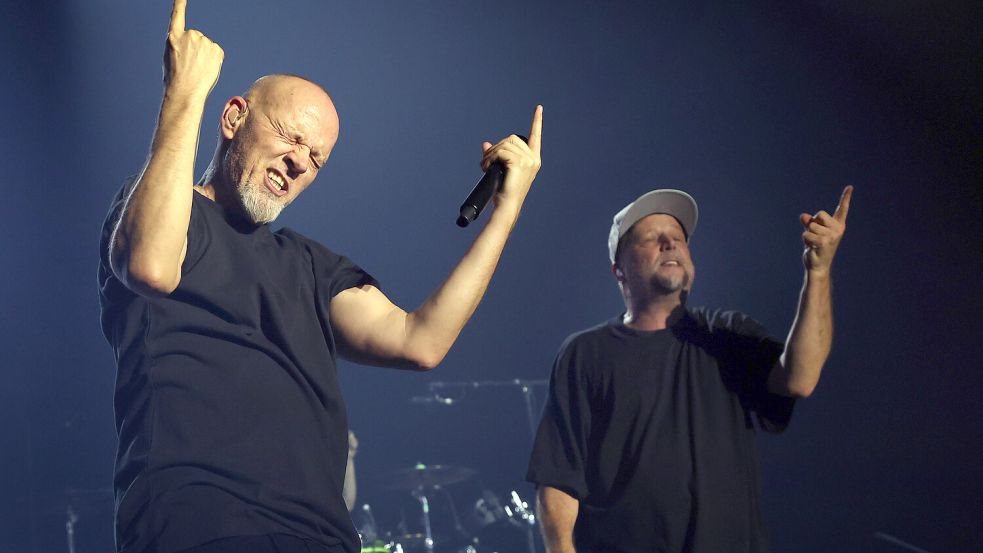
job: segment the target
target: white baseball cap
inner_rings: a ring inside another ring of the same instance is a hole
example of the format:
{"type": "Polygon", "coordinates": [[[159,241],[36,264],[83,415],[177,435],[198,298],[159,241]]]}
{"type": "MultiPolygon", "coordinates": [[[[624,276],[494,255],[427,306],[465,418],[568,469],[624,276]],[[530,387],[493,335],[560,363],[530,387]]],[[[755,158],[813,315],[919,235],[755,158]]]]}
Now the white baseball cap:
{"type": "Polygon", "coordinates": [[[623,235],[639,220],[649,215],[661,213],[670,215],[677,219],[685,232],[687,242],[695,230],[698,219],[698,208],[695,199],[684,191],[673,189],[657,189],[644,194],[626,206],[614,216],[608,239],[609,256],[612,263],[614,263],[619,242],[623,235]]]}

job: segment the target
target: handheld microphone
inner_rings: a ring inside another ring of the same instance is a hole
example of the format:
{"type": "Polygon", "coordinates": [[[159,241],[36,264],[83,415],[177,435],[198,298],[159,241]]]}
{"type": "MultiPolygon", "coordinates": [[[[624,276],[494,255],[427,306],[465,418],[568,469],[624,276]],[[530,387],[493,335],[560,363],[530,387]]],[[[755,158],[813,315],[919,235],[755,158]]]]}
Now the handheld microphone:
{"type": "MultiPolygon", "coordinates": [[[[474,187],[460,208],[460,213],[456,223],[460,227],[466,227],[472,222],[477,219],[483,209],[501,186],[505,175],[505,168],[497,162],[490,165],[488,169],[474,187]]],[[[521,135],[516,135],[524,141],[528,142],[527,138],[521,135]]]]}

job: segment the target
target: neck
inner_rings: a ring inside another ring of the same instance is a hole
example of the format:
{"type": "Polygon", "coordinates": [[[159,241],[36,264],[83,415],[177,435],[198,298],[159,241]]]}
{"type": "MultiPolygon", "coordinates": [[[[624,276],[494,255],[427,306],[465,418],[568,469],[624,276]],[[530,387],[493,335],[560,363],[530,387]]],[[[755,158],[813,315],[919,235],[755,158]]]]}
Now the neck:
{"type": "Polygon", "coordinates": [[[643,301],[635,301],[626,294],[625,299],[627,307],[623,322],[628,327],[633,329],[647,331],[662,330],[668,328],[668,321],[672,313],[678,308],[685,305],[687,291],[680,291],[672,294],[656,296],[651,298],[647,298],[643,301]]]}
{"type": "Polygon", "coordinates": [[[217,204],[223,209],[227,221],[234,226],[243,230],[258,227],[243,216],[234,192],[231,187],[226,185],[226,181],[221,170],[221,159],[220,152],[216,152],[215,156],[195,187],[197,191],[217,204]]]}
{"type": "Polygon", "coordinates": [[[221,177],[221,162],[224,151],[224,147],[218,146],[215,151],[209,165],[195,186],[195,189],[213,201],[219,202],[218,191],[218,183],[221,177]]]}

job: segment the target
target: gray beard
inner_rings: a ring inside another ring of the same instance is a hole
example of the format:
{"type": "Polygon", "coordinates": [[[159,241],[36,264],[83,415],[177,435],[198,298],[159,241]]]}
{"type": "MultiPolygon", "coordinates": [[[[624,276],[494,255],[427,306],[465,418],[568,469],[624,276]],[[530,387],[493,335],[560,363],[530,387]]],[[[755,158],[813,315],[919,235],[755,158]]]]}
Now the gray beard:
{"type": "Polygon", "coordinates": [[[690,278],[689,273],[684,273],[683,276],[677,279],[665,277],[660,275],[653,276],[652,281],[653,286],[659,291],[666,294],[674,293],[688,287],[690,278]]]}
{"type": "Polygon", "coordinates": [[[254,223],[258,225],[269,223],[275,220],[283,209],[284,205],[264,191],[257,188],[251,183],[244,183],[237,191],[241,206],[246,217],[254,223]]]}

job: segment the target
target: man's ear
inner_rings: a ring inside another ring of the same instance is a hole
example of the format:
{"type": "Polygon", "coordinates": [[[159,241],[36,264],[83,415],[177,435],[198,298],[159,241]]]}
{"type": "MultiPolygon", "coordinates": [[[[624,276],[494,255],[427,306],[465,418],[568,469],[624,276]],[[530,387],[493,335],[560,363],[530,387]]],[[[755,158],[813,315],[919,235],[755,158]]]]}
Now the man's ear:
{"type": "Polygon", "coordinates": [[[613,263],[611,267],[612,272],[616,279],[619,283],[623,283],[625,279],[623,271],[618,267],[617,263],[613,263]]]}
{"type": "Polygon", "coordinates": [[[220,126],[220,132],[225,139],[232,139],[236,132],[244,122],[248,109],[246,100],[241,96],[234,96],[228,100],[223,110],[220,126]]]}

